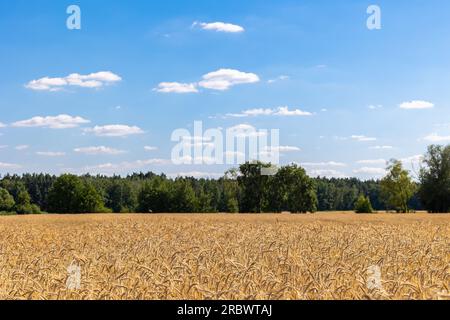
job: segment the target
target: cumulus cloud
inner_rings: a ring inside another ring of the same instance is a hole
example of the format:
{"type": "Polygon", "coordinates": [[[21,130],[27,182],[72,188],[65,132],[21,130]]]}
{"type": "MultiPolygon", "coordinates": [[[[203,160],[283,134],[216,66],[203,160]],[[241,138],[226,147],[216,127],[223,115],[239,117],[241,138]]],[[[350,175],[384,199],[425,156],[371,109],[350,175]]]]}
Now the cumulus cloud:
{"type": "Polygon", "coordinates": [[[283,117],[296,116],[310,116],[314,115],[311,112],[303,111],[299,109],[290,110],[286,105],[285,107],[280,107],[272,109],[268,109],[260,108],[246,110],[240,113],[236,114],[227,114],[226,117],[234,117],[241,118],[245,117],[268,116],[279,116],[283,117]]]}
{"type": "Polygon", "coordinates": [[[41,127],[53,129],[61,129],[74,128],[80,126],[78,125],[89,123],[90,121],[78,116],[73,116],[62,114],[63,115],[42,117],[40,116],[34,117],[30,119],[16,122],[11,125],[14,127],[41,127]]]}
{"type": "Polygon", "coordinates": [[[346,165],[345,163],[333,161],[328,161],[330,162],[308,162],[300,163],[300,166],[309,167],[345,167],[346,165]]]}
{"type": "Polygon", "coordinates": [[[155,151],[159,149],[157,147],[149,146],[144,146],[144,150],[149,151],[155,151]]]}
{"type": "Polygon", "coordinates": [[[14,169],[21,168],[21,166],[17,164],[7,163],[0,162],[0,169],[14,169]]]}
{"type": "Polygon", "coordinates": [[[239,118],[242,117],[259,116],[263,116],[261,115],[267,116],[272,115],[274,111],[272,110],[274,109],[266,109],[261,108],[257,109],[252,109],[246,110],[240,113],[235,114],[231,113],[226,115],[229,117],[235,117],[239,118]]]}
{"type": "Polygon", "coordinates": [[[29,145],[19,145],[15,147],[16,150],[21,151],[25,150],[29,148],[29,145]]]}
{"type": "Polygon", "coordinates": [[[401,159],[399,160],[405,164],[411,164],[416,165],[421,163],[424,159],[424,155],[415,155],[401,159]]]}
{"type": "Polygon", "coordinates": [[[262,130],[258,130],[254,127],[248,124],[239,124],[229,128],[229,129],[226,131],[231,133],[235,136],[240,138],[247,137],[257,137],[266,136],[268,135],[267,131],[262,130]]]}
{"type": "Polygon", "coordinates": [[[64,90],[64,87],[71,86],[76,86],[86,88],[99,88],[104,86],[110,84],[121,81],[122,79],[121,77],[109,71],[100,71],[102,72],[93,73],[86,75],[82,75],[77,73],[71,74],[65,77],[60,77],[54,78],[46,77],[31,81],[25,85],[26,88],[37,91],[48,91],[52,92],[64,90]]]}
{"type": "Polygon", "coordinates": [[[298,109],[293,110],[289,110],[289,108],[287,107],[279,107],[276,113],[273,113],[278,116],[311,116],[312,114],[313,113],[303,111],[298,109]]]}
{"type": "Polygon", "coordinates": [[[123,137],[131,135],[143,134],[144,132],[143,130],[136,126],[120,125],[108,125],[104,126],[96,126],[92,128],[88,128],[84,130],[86,132],[95,134],[96,136],[111,137],[123,137]]]}
{"type": "Polygon", "coordinates": [[[393,149],[393,146],[384,145],[382,146],[377,146],[369,147],[369,149],[376,150],[389,150],[393,149]]]}
{"type": "Polygon", "coordinates": [[[382,176],[386,174],[386,170],[382,168],[370,167],[365,167],[354,170],[353,172],[357,174],[371,175],[374,176],[382,176]]]}
{"type": "Polygon", "coordinates": [[[66,155],[66,153],[62,152],[36,152],[36,154],[40,156],[51,157],[61,157],[66,155]]]}
{"type": "Polygon", "coordinates": [[[90,147],[78,148],[74,149],[74,152],[79,153],[90,155],[103,155],[101,154],[110,155],[117,155],[122,154],[127,152],[125,151],[116,149],[108,147],[102,146],[94,146],[90,147]]]}
{"type": "Polygon", "coordinates": [[[229,23],[219,22],[206,23],[202,22],[197,22],[197,21],[193,23],[192,27],[200,26],[201,29],[206,30],[210,30],[218,32],[235,33],[240,33],[245,31],[245,29],[241,26],[229,23]]]}
{"type": "Polygon", "coordinates": [[[283,153],[292,152],[296,152],[301,151],[301,149],[297,147],[293,146],[266,146],[264,149],[264,151],[273,152],[283,153]]]}
{"type": "Polygon", "coordinates": [[[399,107],[402,109],[410,110],[417,109],[430,109],[434,107],[434,104],[430,102],[419,100],[413,100],[415,101],[405,102],[401,103],[399,107]]]}
{"type": "Polygon", "coordinates": [[[221,69],[209,73],[203,76],[203,80],[199,82],[199,86],[207,89],[223,91],[227,90],[235,85],[255,83],[259,82],[260,78],[256,74],[243,72],[237,70],[231,69],[221,69]]]}
{"type": "Polygon", "coordinates": [[[81,172],[86,173],[110,174],[128,172],[153,165],[163,165],[170,164],[170,160],[160,159],[148,159],[146,160],[138,160],[129,162],[113,163],[106,163],[93,166],[87,166],[81,169],[81,172]]]}
{"type": "Polygon", "coordinates": [[[436,133],[434,133],[425,137],[424,140],[427,141],[434,143],[450,142],[450,136],[442,136],[436,133]]]}
{"type": "Polygon", "coordinates": [[[372,137],[368,137],[364,135],[352,135],[350,138],[357,141],[362,142],[376,141],[377,139],[372,137]]]}
{"type": "Polygon", "coordinates": [[[260,80],[257,74],[242,72],[238,70],[230,69],[219,69],[219,70],[205,74],[200,82],[196,83],[165,82],[160,83],[157,88],[152,90],[162,93],[198,93],[198,87],[200,87],[212,90],[225,91],[236,85],[254,83],[261,81],[260,80]]]}
{"type": "Polygon", "coordinates": [[[384,159],[374,159],[370,160],[363,160],[357,161],[358,164],[371,165],[386,165],[387,161],[384,159]]]}
{"type": "Polygon", "coordinates": [[[162,82],[154,90],[155,91],[162,93],[181,93],[179,94],[188,93],[198,93],[198,90],[196,84],[190,83],[167,82],[162,82]]]}
{"type": "Polygon", "coordinates": [[[237,151],[227,151],[225,152],[224,153],[225,157],[234,158],[238,157],[239,158],[245,157],[245,153],[237,151]]]}
{"type": "Polygon", "coordinates": [[[270,79],[266,82],[270,84],[280,81],[282,81],[289,80],[290,78],[289,76],[285,75],[281,75],[274,79],[270,79]]]}

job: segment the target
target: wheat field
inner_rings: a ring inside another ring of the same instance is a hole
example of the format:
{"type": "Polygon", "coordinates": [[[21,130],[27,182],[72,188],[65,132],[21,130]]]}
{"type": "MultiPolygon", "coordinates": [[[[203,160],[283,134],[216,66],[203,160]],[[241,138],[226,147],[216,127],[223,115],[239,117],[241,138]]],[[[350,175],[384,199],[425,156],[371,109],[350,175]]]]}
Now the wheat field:
{"type": "Polygon", "coordinates": [[[358,215],[346,213],[328,213],[310,215],[91,215],[0,217],[0,299],[449,299],[450,267],[450,215],[358,215]]]}

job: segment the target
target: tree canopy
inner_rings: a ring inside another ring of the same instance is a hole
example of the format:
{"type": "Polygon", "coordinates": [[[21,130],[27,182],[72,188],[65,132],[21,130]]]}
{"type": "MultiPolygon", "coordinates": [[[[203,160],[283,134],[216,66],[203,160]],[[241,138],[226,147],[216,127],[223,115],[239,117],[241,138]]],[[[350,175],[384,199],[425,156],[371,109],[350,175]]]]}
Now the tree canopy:
{"type": "Polygon", "coordinates": [[[381,181],[381,195],[388,207],[402,213],[407,213],[410,211],[408,204],[415,192],[416,186],[410,176],[408,171],[403,169],[402,161],[392,160],[391,161],[387,169],[388,173],[381,181]]]}
{"type": "Polygon", "coordinates": [[[450,145],[445,147],[433,145],[429,147],[427,154],[425,155],[424,162],[425,166],[420,170],[420,181],[419,196],[424,206],[429,212],[435,213],[450,212],[450,145]]]}
{"type": "Polygon", "coordinates": [[[381,180],[371,180],[363,181],[356,178],[337,178],[309,177],[304,169],[294,164],[283,166],[274,171],[270,164],[249,162],[228,171],[220,179],[211,179],[188,177],[169,178],[163,174],[147,173],[136,173],[125,177],[117,176],[88,175],[78,176],[68,174],[59,176],[44,174],[7,175],[0,179],[0,212],[14,212],[23,214],[44,212],[57,213],[135,212],[148,213],[213,213],[218,212],[241,213],[283,212],[302,213],[320,211],[353,211],[356,204],[361,204],[360,195],[364,195],[365,205],[369,204],[375,211],[392,210],[403,212],[426,209],[432,212],[450,212],[450,147],[431,146],[425,158],[424,166],[420,172],[420,183],[415,183],[399,161],[391,161],[386,177],[381,180]]]}

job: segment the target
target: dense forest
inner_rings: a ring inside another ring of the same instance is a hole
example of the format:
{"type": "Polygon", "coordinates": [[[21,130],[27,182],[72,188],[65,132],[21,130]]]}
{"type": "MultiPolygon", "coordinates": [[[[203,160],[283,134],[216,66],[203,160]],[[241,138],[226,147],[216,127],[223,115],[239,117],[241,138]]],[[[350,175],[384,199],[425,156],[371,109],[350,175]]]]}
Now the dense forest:
{"type": "Polygon", "coordinates": [[[235,169],[228,171],[221,179],[169,178],[163,174],[159,175],[152,173],[137,173],[123,177],[119,176],[63,175],[59,177],[53,175],[43,174],[6,175],[0,179],[0,212],[14,212],[20,214],[27,214],[44,212],[55,213],[88,213],[103,212],[126,213],[131,212],[152,213],[206,213],[227,212],[231,213],[289,212],[300,213],[320,211],[342,211],[353,210],[362,195],[374,210],[391,210],[402,212],[427,209],[431,212],[446,212],[450,210],[450,147],[431,146],[425,159],[426,166],[420,174],[420,183],[414,183],[399,162],[393,162],[388,169],[389,174],[382,180],[374,180],[362,181],[355,178],[342,179],[314,178],[308,177],[304,169],[295,165],[290,165],[280,168],[274,176],[261,175],[261,170],[269,165],[261,163],[246,163],[235,169]]]}

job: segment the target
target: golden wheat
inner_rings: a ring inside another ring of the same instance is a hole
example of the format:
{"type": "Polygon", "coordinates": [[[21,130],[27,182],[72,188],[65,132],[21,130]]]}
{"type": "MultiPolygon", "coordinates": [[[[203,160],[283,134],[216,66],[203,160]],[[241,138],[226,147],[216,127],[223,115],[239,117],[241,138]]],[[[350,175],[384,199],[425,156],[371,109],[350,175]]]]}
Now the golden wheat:
{"type": "Polygon", "coordinates": [[[450,215],[369,215],[359,216],[352,214],[334,213],[298,216],[284,215],[109,215],[0,217],[0,299],[448,299],[450,276],[450,215]],[[73,288],[67,285],[71,265],[78,266],[81,273],[79,287],[73,288]],[[381,282],[376,288],[368,285],[369,269],[374,266],[379,268],[381,282]]]}

